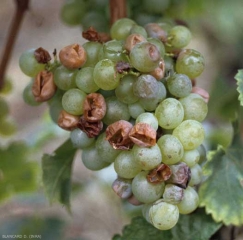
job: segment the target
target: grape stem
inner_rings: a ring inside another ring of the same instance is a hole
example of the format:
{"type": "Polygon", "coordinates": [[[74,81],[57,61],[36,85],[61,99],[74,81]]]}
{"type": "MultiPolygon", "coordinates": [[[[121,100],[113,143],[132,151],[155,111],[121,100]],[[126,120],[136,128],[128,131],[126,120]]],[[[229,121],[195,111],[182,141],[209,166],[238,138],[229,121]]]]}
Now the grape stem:
{"type": "Polygon", "coordinates": [[[116,21],[121,18],[125,18],[127,16],[126,9],[126,0],[109,0],[110,12],[110,23],[111,25],[116,21]]]}
{"type": "Polygon", "coordinates": [[[4,84],[4,82],[5,72],[14,46],[16,38],[20,28],[22,20],[23,20],[24,14],[28,9],[30,0],[15,0],[16,7],[16,11],[10,27],[10,30],[8,34],[7,41],[5,45],[4,51],[0,64],[0,90],[3,88],[4,84]]]}

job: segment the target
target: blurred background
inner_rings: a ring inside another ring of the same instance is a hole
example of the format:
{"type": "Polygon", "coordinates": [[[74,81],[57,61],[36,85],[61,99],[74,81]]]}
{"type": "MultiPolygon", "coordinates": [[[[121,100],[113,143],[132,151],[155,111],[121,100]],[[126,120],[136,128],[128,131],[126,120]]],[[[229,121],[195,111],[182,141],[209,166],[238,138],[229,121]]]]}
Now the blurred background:
{"type": "MultiPolygon", "coordinates": [[[[22,98],[23,91],[30,79],[23,74],[19,68],[18,61],[21,53],[31,48],[43,47],[51,53],[55,49],[59,50],[63,47],[72,43],[83,44],[86,40],[82,38],[82,28],[81,24],[71,26],[63,22],[60,17],[61,9],[65,2],[64,0],[53,0],[45,1],[31,0],[29,9],[26,13],[11,56],[6,73],[6,78],[12,85],[11,92],[2,96],[8,104],[10,110],[9,117],[16,127],[15,133],[10,136],[0,135],[0,198],[0,236],[10,234],[25,234],[42,235],[42,239],[93,240],[110,240],[114,234],[121,233],[123,226],[129,223],[132,216],[141,214],[140,207],[135,207],[120,200],[112,190],[111,185],[116,176],[112,166],[98,172],[93,172],[85,168],[82,163],[80,153],[75,158],[72,176],[73,186],[71,200],[72,215],[57,203],[50,205],[45,195],[41,178],[41,158],[44,153],[51,153],[69,137],[69,133],[57,127],[49,117],[48,108],[46,104],[34,107],[27,105],[22,98]],[[3,166],[5,171],[3,177],[3,166]]],[[[230,142],[232,130],[229,123],[229,119],[233,118],[238,96],[234,78],[238,69],[243,69],[243,25],[243,5],[241,0],[228,1],[224,0],[209,1],[177,0],[161,0],[164,4],[160,13],[153,14],[153,9],[148,8],[144,0],[141,5],[139,1],[129,1],[128,8],[128,16],[134,18],[140,25],[150,22],[174,19],[184,22],[189,26],[193,35],[192,43],[186,48],[192,48],[202,53],[205,58],[206,66],[204,72],[197,80],[197,85],[208,91],[211,97],[209,104],[209,115],[204,124],[207,131],[207,139],[206,144],[208,149],[214,149],[218,143],[226,147],[230,142]]],[[[6,43],[10,25],[15,11],[15,0],[0,0],[0,49],[2,54],[6,43]]],[[[109,9],[107,0],[90,0],[91,4],[86,9],[87,16],[83,27],[91,22],[96,25],[95,20],[103,11],[106,27],[109,22],[109,9]],[[97,7],[98,16],[91,6],[102,5],[106,8],[97,7]]]]}

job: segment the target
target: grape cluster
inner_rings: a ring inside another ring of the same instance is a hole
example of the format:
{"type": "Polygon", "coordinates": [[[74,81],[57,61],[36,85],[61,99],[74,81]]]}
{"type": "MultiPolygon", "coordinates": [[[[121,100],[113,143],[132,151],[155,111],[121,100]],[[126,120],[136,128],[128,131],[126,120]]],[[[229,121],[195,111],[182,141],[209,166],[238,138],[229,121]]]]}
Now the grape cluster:
{"type": "Polygon", "coordinates": [[[202,170],[200,164],[205,158],[205,149],[202,145],[205,135],[202,123],[207,114],[208,93],[195,85],[195,78],[201,74],[204,68],[204,58],[197,50],[185,48],[191,40],[190,30],[186,26],[176,25],[170,28],[164,23],[150,23],[142,27],[132,20],[124,17],[113,24],[110,31],[111,40],[103,42],[98,32],[93,29],[86,31],[89,40],[82,45],[72,44],[63,48],[59,53],[59,61],[56,54],[53,63],[48,52],[41,48],[28,50],[20,56],[20,66],[23,72],[33,78],[24,91],[24,98],[27,103],[34,105],[47,101],[52,119],[63,129],[70,131],[70,138],[74,146],[82,150],[82,160],[86,168],[95,171],[102,169],[113,163],[118,177],[114,182],[112,186],[117,195],[135,205],[143,204],[143,216],[158,229],[165,230],[172,228],[177,222],[180,214],[189,214],[197,208],[199,201],[195,186],[201,182],[202,176],[202,170]]]}
{"type": "MultiPolygon", "coordinates": [[[[109,0],[66,0],[62,6],[60,12],[60,17],[63,22],[68,25],[71,26],[81,25],[83,30],[87,30],[91,25],[100,32],[109,32],[109,21],[110,17],[109,0]]],[[[169,8],[171,4],[172,4],[170,0],[141,0],[143,1],[135,0],[127,0],[127,7],[126,11],[129,18],[134,19],[139,25],[144,25],[150,22],[158,22],[169,8]]]]}

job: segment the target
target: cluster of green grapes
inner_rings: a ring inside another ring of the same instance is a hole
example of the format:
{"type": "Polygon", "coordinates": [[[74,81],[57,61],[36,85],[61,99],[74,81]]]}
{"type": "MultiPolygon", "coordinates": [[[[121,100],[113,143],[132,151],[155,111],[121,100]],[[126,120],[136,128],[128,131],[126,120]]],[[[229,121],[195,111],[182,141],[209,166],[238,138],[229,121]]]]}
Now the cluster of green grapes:
{"type": "Polygon", "coordinates": [[[47,101],[52,119],[62,128],[70,131],[70,138],[74,146],[82,150],[82,160],[87,169],[96,171],[106,167],[113,163],[118,177],[114,182],[112,186],[117,195],[135,205],[143,204],[143,213],[145,218],[158,229],[165,230],[172,228],[177,222],[180,214],[189,214],[197,208],[199,200],[195,187],[202,181],[202,170],[200,164],[205,158],[205,149],[202,145],[205,135],[202,123],[207,114],[208,93],[195,85],[195,78],[201,74],[204,68],[204,60],[202,55],[194,49],[185,49],[191,39],[191,32],[187,27],[178,25],[170,27],[164,23],[149,23],[144,28],[131,19],[123,18],[113,24],[110,31],[111,40],[103,42],[99,34],[92,28],[85,33],[89,40],[82,45],[74,44],[64,47],[59,53],[59,60],[54,52],[55,60],[51,64],[49,52],[41,48],[28,50],[21,55],[19,64],[24,73],[33,78],[24,91],[24,98],[27,103],[34,105],[47,101]]]}
{"type": "MultiPolygon", "coordinates": [[[[91,26],[101,32],[108,32],[109,30],[110,9],[109,8],[109,0],[66,0],[63,5],[60,12],[60,17],[63,22],[68,25],[72,26],[81,25],[83,30],[85,30],[91,26]]],[[[150,22],[158,22],[162,17],[166,10],[170,7],[171,1],[169,0],[144,0],[140,1],[136,0],[128,0],[126,12],[128,17],[135,20],[139,25],[144,25],[150,22]]]]}
{"type": "Polygon", "coordinates": [[[5,79],[3,88],[0,91],[0,135],[4,137],[6,137],[12,135],[16,130],[16,124],[14,120],[10,114],[10,109],[8,104],[4,96],[10,93],[12,89],[12,85],[9,79],[5,79]]]}

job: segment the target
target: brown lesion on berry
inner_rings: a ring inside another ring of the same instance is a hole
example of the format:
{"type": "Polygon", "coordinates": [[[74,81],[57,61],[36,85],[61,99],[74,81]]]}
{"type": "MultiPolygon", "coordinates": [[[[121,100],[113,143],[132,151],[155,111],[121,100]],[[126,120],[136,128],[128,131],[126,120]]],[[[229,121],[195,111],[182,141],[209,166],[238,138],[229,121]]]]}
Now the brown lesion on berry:
{"type": "Polygon", "coordinates": [[[154,70],[149,73],[151,75],[157,80],[160,80],[165,77],[165,63],[163,59],[161,59],[159,63],[159,66],[154,69],[154,70]]]}
{"type": "Polygon", "coordinates": [[[65,130],[71,131],[77,128],[78,123],[79,121],[79,117],[68,113],[64,110],[62,110],[59,115],[58,120],[58,126],[65,130]]]}
{"type": "Polygon", "coordinates": [[[188,185],[191,178],[191,171],[188,165],[182,162],[180,162],[180,163],[169,166],[171,167],[172,174],[170,178],[168,179],[168,183],[173,183],[173,184],[178,186],[184,189],[186,189],[188,185]]]}
{"type": "Polygon", "coordinates": [[[106,138],[112,146],[115,149],[126,150],[131,149],[134,144],[130,138],[129,139],[129,134],[133,126],[130,122],[124,120],[120,120],[114,123],[113,123],[107,127],[106,132],[106,138]]]}
{"type": "Polygon", "coordinates": [[[32,92],[36,101],[39,102],[43,102],[48,100],[52,98],[55,93],[57,89],[57,87],[54,82],[54,78],[53,73],[45,70],[44,70],[40,72],[39,72],[34,81],[32,88],[32,92]]]}
{"type": "Polygon", "coordinates": [[[129,54],[130,52],[134,46],[138,43],[147,41],[146,38],[145,39],[142,35],[138,34],[130,34],[126,39],[124,44],[124,48],[126,49],[129,54]]]}
{"type": "Polygon", "coordinates": [[[51,57],[48,51],[41,47],[37,49],[34,52],[35,59],[36,59],[38,63],[44,64],[48,63],[51,59],[51,57]]]}
{"type": "Polygon", "coordinates": [[[95,122],[99,121],[105,116],[106,112],[106,103],[104,98],[101,94],[97,93],[91,93],[87,95],[84,102],[84,111],[83,115],[85,119],[86,120],[90,122],[95,122]]]}
{"type": "Polygon", "coordinates": [[[150,124],[140,122],[134,125],[129,134],[130,139],[137,145],[141,147],[150,147],[155,145],[156,143],[156,130],[149,125],[150,124]]]}
{"type": "Polygon", "coordinates": [[[100,33],[96,31],[96,29],[91,26],[92,27],[89,27],[87,31],[83,31],[82,33],[82,37],[87,40],[90,41],[103,43],[108,41],[111,40],[109,35],[105,33],[100,33]]]}
{"type": "Polygon", "coordinates": [[[160,183],[166,181],[171,177],[172,173],[172,172],[169,166],[163,163],[156,167],[155,169],[151,170],[147,176],[147,180],[151,183],[160,183]]]}
{"type": "Polygon", "coordinates": [[[145,25],[145,28],[148,33],[149,36],[153,38],[156,38],[160,40],[164,43],[167,41],[167,32],[156,23],[149,23],[145,25]]]}
{"type": "Polygon", "coordinates": [[[102,131],[103,127],[103,122],[101,121],[92,122],[88,121],[83,117],[85,116],[81,116],[79,119],[77,126],[80,129],[87,134],[88,137],[91,138],[98,136],[101,131],[102,131]]]}
{"type": "Polygon", "coordinates": [[[125,73],[129,72],[132,67],[128,62],[119,61],[118,63],[117,61],[116,67],[116,71],[121,74],[124,73],[125,73]]]}

